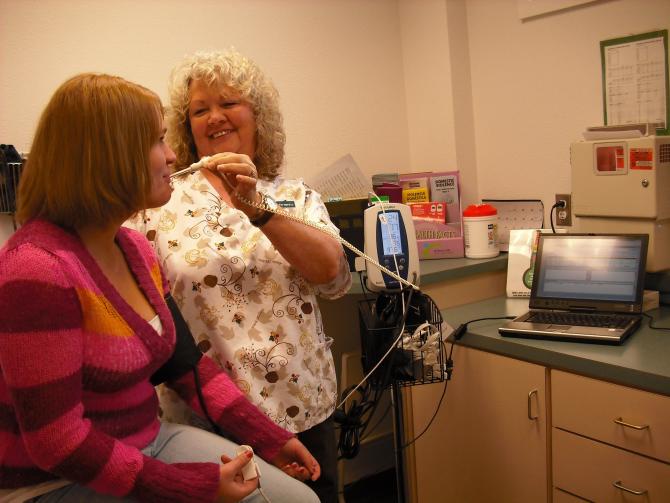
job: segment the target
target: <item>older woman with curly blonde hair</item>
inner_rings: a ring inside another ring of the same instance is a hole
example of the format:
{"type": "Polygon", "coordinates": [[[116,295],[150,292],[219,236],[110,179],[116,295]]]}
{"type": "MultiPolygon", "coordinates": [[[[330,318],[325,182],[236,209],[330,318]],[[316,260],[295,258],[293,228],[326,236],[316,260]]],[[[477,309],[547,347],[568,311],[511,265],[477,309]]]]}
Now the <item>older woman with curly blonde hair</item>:
{"type": "MultiPolygon", "coordinates": [[[[311,485],[323,501],[337,501],[336,450],[332,417],[338,392],[331,349],[332,340],[323,331],[317,297],[336,298],[348,291],[351,279],[343,248],[335,238],[299,222],[248,204],[262,200],[270,206],[276,205],[300,219],[321,223],[337,233],[319,194],[299,180],[281,176],[285,139],[277,89],[254,62],[233,50],[218,52],[199,52],[185,58],[172,72],[169,89],[168,142],[175,151],[177,167],[184,167],[207,156],[206,168],[175,180],[173,197],[162,209],[147,212],[141,224],[163,261],[174,295],[200,348],[222,365],[245,394],[276,423],[295,433],[321,464],[322,477],[311,485]]],[[[194,424],[199,423],[167,390],[162,393],[162,409],[167,419],[194,424]]]]}

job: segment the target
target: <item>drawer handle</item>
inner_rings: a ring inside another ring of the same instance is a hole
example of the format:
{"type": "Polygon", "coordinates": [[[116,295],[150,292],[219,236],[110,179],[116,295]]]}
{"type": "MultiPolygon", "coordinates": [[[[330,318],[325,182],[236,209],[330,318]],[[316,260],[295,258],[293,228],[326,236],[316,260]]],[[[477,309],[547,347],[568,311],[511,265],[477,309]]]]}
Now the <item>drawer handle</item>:
{"type": "Polygon", "coordinates": [[[613,482],[613,486],[623,491],[636,495],[643,495],[647,493],[648,492],[647,490],[639,491],[627,488],[628,487],[623,486],[621,481],[615,481],[617,482],[613,482]]]}
{"type": "Polygon", "coordinates": [[[533,415],[532,412],[532,405],[531,407],[532,397],[534,393],[537,397],[538,389],[533,389],[535,390],[531,390],[528,394],[527,405],[527,414],[529,419],[532,420],[536,420],[539,418],[539,414],[537,415],[533,415]]]}
{"type": "Polygon", "coordinates": [[[628,423],[624,422],[621,416],[618,418],[613,420],[615,423],[623,426],[637,430],[641,430],[648,429],[650,425],[643,425],[641,426],[628,423]]]}

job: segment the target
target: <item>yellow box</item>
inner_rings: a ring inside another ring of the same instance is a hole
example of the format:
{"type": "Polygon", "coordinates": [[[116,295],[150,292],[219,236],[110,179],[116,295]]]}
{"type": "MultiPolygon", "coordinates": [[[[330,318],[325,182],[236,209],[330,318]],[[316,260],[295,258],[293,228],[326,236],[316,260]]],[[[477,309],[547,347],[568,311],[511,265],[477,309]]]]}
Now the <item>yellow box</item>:
{"type": "Polygon", "coordinates": [[[425,202],[429,202],[429,193],[427,188],[416,188],[414,189],[404,189],[402,192],[402,201],[404,204],[425,202]]]}

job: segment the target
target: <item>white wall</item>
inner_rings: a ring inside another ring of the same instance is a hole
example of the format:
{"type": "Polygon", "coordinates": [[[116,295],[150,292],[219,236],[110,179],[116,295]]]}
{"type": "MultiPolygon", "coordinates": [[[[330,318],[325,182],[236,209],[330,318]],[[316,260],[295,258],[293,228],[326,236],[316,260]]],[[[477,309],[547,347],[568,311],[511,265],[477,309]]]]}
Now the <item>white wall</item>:
{"type": "Polygon", "coordinates": [[[603,124],[599,40],[670,27],[670,0],[605,0],[521,21],[517,14],[517,0],[191,0],[119,0],[112,2],[84,0],[0,0],[0,112],[0,142],[15,144],[20,151],[28,150],[38,115],[56,86],[74,73],[93,70],[119,74],[154,89],[165,99],[167,76],[171,67],[187,52],[233,45],[256,60],[273,78],[282,95],[288,136],[287,173],[297,177],[318,171],[345,153],[351,152],[365,172],[453,169],[461,170],[465,204],[484,198],[542,198],[547,212],[557,192],[570,192],[569,144],[589,125],[603,124]]]}
{"type": "Polygon", "coordinates": [[[6,71],[0,72],[0,138],[6,143],[11,141],[21,150],[28,150],[38,115],[53,91],[65,78],[82,71],[98,71],[118,74],[152,88],[165,98],[167,77],[172,66],[184,55],[199,49],[225,48],[232,45],[256,60],[274,80],[282,95],[288,133],[288,173],[296,175],[321,169],[344,153],[351,152],[361,165],[370,172],[391,166],[401,168],[407,165],[407,129],[396,4],[387,0],[331,0],[314,2],[309,0],[192,0],[117,0],[113,2],[82,0],[0,0],[0,58],[6,71]]]}
{"type": "Polygon", "coordinates": [[[473,121],[473,110],[466,10],[467,2],[463,0],[399,0],[399,9],[409,132],[410,171],[460,170],[462,197],[466,205],[477,200],[477,176],[473,121]]]}
{"type": "Polygon", "coordinates": [[[28,151],[39,115],[55,88],[69,76],[86,70],[117,74],[156,90],[165,101],[168,72],[181,57],[196,50],[233,47],[256,60],[272,78],[281,92],[287,134],[287,174],[301,177],[320,170],[347,153],[351,153],[367,174],[387,170],[408,171],[407,121],[397,7],[395,0],[195,0],[113,0],[0,0],[0,59],[4,68],[0,73],[0,143],[12,143],[21,151],[28,151]]]}
{"type": "Polygon", "coordinates": [[[585,127],[603,124],[600,54],[599,41],[650,31],[670,28],[670,0],[618,0],[602,1],[524,21],[518,19],[515,0],[468,0],[467,9],[477,163],[478,192],[480,197],[495,198],[540,198],[544,200],[546,215],[554,200],[554,193],[571,192],[569,142],[580,139],[585,127]]]}

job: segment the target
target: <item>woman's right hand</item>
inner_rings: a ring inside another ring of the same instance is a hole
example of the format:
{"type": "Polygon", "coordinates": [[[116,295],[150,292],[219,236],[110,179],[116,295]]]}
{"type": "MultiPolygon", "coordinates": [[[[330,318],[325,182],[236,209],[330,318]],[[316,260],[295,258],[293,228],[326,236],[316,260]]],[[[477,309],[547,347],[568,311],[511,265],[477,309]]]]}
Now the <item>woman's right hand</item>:
{"type": "Polygon", "coordinates": [[[244,452],[232,459],[224,455],[221,456],[221,460],[224,464],[220,468],[220,479],[217,503],[235,503],[241,500],[250,494],[257,488],[258,482],[258,478],[245,481],[242,474],[242,468],[250,461],[253,454],[252,452],[244,452]]]}
{"type": "Polygon", "coordinates": [[[224,188],[229,195],[232,203],[235,207],[246,214],[250,218],[256,218],[262,211],[252,206],[248,205],[246,201],[259,202],[260,194],[256,191],[256,186],[258,175],[256,168],[252,160],[246,154],[240,154],[224,152],[216,154],[210,157],[207,162],[207,166],[210,171],[222,180],[224,188]]]}

